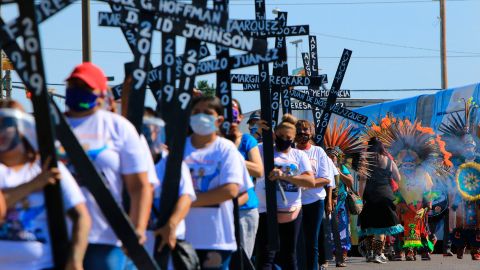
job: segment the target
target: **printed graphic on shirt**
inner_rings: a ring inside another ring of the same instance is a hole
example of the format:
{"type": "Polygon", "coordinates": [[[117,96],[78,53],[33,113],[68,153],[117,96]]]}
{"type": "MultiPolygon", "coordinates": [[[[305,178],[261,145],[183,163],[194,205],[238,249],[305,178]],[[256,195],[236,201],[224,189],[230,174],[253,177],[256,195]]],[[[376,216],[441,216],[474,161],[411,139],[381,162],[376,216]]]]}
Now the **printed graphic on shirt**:
{"type": "MultiPolygon", "coordinates": [[[[82,143],[82,146],[86,153],[89,158],[94,162],[104,153],[108,150],[111,149],[113,144],[111,140],[104,142],[99,138],[92,143],[82,143]],[[97,147],[94,146],[101,145],[97,147]]],[[[59,158],[65,165],[72,175],[76,180],[79,186],[84,186],[84,181],[81,176],[76,173],[75,168],[71,162],[63,146],[62,146],[57,149],[57,153],[59,158]]],[[[93,138],[98,136],[93,134],[88,134],[84,137],[88,137],[93,138]]]]}
{"type": "Polygon", "coordinates": [[[196,193],[201,193],[205,192],[209,190],[210,184],[214,179],[220,175],[221,166],[221,162],[219,161],[215,163],[212,161],[205,161],[202,163],[189,164],[190,171],[192,178],[194,189],[196,193]]]}
{"type": "MultiPolygon", "coordinates": [[[[282,158],[275,158],[274,163],[275,168],[282,170],[283,174],[287,175],[288,176],[295,176],[299,174],[299,166],[298,164],[282,158]]],[[[299,190],[298,186],[295,185],[289,182],[280,179],[280,183],[285,192],[298,192],[299,190]]]]}
{"type": "Polygon", "coordinates": [[[28,197],[16,205],[15,209],[10,209],[7,213],[6,220],[0,226],[0,240],[19,241],[32,241],[46,243],[46,232],[43,230],[46,228],[37,222],[37,218],[45,212],[45,207],[42,199],[39,198],[42,194],[35,194],[28,197]],[[37,200],[33,200],[31,199],[38,196],[37,200]]]}

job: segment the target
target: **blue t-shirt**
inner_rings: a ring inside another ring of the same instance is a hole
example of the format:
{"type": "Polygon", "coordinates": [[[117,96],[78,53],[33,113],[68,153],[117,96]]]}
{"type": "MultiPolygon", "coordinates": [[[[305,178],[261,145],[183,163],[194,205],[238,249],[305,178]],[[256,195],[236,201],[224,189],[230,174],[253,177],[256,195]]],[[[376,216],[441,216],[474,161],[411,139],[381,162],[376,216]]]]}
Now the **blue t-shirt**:
{"type": "MultiPolygon", "coordinates": [[[[343,200],[343,198],[346,198],[347,192],[347,187],[340,179],[339,183],[339,187],[338,194],[339,200],[343,200]]],[[[351,174],[347,167],[345,165],[341,165],[341,169],[342,174],[346,175],[350,175],[351,174]]]]}
{"type": "MultiPolygon", "coordinates": [[[[239,151],[246,161],[247,159],[248,161],[248,154],[251,149],[258,146],[257,140],[251,135],[249,134],[243,134],[241,140],[240,144],[238,148],[239,151]]],[[[259,202],[257,197],[255,191],[254,187],[253,187],[249,189],[248,188],[247,193],[249,197],[248,201],[243,205],[240,208],[240,210],[245,210],[257,208],[259,202]]]]}

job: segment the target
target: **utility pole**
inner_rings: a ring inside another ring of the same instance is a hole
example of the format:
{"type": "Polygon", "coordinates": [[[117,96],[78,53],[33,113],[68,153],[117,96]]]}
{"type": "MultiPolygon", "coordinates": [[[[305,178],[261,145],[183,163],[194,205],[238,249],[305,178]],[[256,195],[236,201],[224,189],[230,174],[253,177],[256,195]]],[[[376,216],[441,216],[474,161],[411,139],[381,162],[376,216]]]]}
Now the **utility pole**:
{"type": "Polygon", "coordinates": [[[90,22],[90,0],[82,0],[82,58],[83,62],[90,62],[91,60],[91,43],[90,22]]]}
{"type": "Polygon", "coordinates": [[[290,43],[294,45],[295,45],[296,51],[296,58],[295,56],[296,62],[295,60],[296,64],[296,68],[298,68],[298,44],[303,42],[303,40],[302,39],[298,39],[298,40],[291,41],[290,43]]]}
{"type": "Polygon", "coordinates": [[[440,0],[440,12],[441,28],[440,32],[441,36],[440,42],[442,43],[440,44],[441,50],[441,80],[442,78],[441,87],[443,89],[447,89],[448,87],[447,66],[447,62],[446,41],[446,21],[445,8],[445,4],[446,0],[440,0]]]}

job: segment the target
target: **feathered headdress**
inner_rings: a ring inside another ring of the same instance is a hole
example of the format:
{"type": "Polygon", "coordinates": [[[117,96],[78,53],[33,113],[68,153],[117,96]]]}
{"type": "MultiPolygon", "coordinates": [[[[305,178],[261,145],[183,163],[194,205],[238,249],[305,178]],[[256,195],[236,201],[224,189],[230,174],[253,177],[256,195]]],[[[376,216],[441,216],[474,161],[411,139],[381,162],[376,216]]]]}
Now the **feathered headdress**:
{"type": "Polygon", "coordinates": [[[389,115],[381,120],[379,124],[373,123],[366,133],[363,137],[364,142],[373,137],[377,137],[385,146],[393,157],[397,159],[400,153],[406,150],[414,152],[418,158],[420,167],[421,165],[426,171],[443,177],[449,173],[449,168],[453,165],[450,160],[451,154],[445,148],[445,143],[439,135],[436,136],[432,128],[427,127],[423,127],[419,121],[412,122],[407,119],[401,120],[389,115]]]}
{"type": "Polygon", "coordinates": [[[472,126],[473,114],[478,106],[474,101],[473,103],[473,98],[469,98],[468,100],[462,99],[459,101],[463,101],[465,105],[464,113],[464,117],[458,112],[449,116],[446,122],[443,122],[440,126],[438,130],[443,133],[443,137],[447,144],[447,149],[455,156],[459,155],[461,156],[464,149],[464,144],[471,144],[476,145],[475,141],[473,137],[473,130],[472,126]]]}
{"type": "MultiPolygon", "coordinates": [[[[463,99],[459,101],[463,101],[465,106],[463,118],[458,112],[449,116],[446,122],[442,123],[439,128],[439,131],[443,132],[443,137],[447,143],[447,149],[452,152],[455,158],[460,161],[465,161],[463,158],[467,159],[467,157],[475,159],[476,155],[475,149],[476,145],[473,127],[473,113],[479,107],[474,101],[472,97],[467,100],[463,99]]],[[[478,163],[474,161],[461,164],[457,169],[455,176],[458,191],[464,199],[474,201],[480,199],[480,181],[478,177],[480,173],[480,167],[478,163]]],[[[479,130],[477,126],[477,137],[479,130]]]]}
{"type": "Polygon", "coordinates": [[[371,153],[366,151],[366,146],[360,138],[359,134],[361,130],[356,130],[351,124],[347,124],[346,120],[339,121],[335,118],[328,126],[324,138],[324,143],[325,149],[332,149],[339,157],[339,158],[345,162],[350,162],[353,169],[357,171],[360,175],[369,176],[368,167],[366,163],[370,159],[371,153]]]}

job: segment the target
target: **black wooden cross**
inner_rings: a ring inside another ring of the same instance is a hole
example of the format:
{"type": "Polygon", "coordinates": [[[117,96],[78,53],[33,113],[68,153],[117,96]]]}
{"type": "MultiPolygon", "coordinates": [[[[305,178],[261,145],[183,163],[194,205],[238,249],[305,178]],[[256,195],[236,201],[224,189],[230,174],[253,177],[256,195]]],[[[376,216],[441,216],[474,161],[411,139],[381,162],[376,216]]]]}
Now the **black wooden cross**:
{"type": "MultiPolygon", "coordinates": [[[[249,53],[224,57],[217,57],[216,59],[201,61],[197,64],[196,76],[214,73],[222,70],[229,69],[229,70],[242,68],[257,65],[263,63],[268,63],[279,59],[278,49],[269,49],[265,55],[253,53],[249,53]]],[[[163,64],[150,70],[148,77],[148,84],[163,82],[163,76],[161,72],[163,67],[163,64]]],[[[124,84],[120,84],[111,88],[116,99],[121,99],[121,91],[124,84]]],[[[204,49],[202,45],[200,52],[200,58],[202,59],[209,56],[204,49]]],[[[183,61],[180,56],[177,56],[174,64],[178,67],[182,65],[183,61]]],[[[174,73],[176,79],[180,78],[180,70],[177,69],[174,73]]],[[[167,45],[173,44],[170,41],[167,45]]],[[[167,34],[173,36],[172,34],[167,34]]]]}
{"type": "MultiPolygon", "coordinates": [[[[48,168],[53,168],[57,167],[57,156],[54,142],[55,134],[53,121],[58,117],[52,109],[49,103],[49,99],[44,70],[40,39],[39,35],[34,2],[33,0],[19,2],[18,7],[20,11],[20,29],[23,40],[23,50],[18,50],[15,52],[5,50],[10,59],[14,57],[24,57],[25,62],[13,62],[16,68],[21,64],[26,65],[26,72],[21,74],[22,79],[30,82],[30,91],[33,93],[32,98],[33,108],[35,112],[36,131],[39,149],[42,165],[49,160],[48,168]]],[[[65,266],[69,253],[69,243],[63,204],[63,198],[59,182],[55,183],[57,184],[44,186],[44,198],[47,211],[47,215],[52,252],[55,266],[59,269],[65,266]]]]}
{"type": "MultiPolygon", "coordinates": [[[[51,17],[71,2],[67,2],[63,5],[59,2],[50,5],[58,8],[42,17],[35,19],[33,2],[20,1],[21,17],[15,22],[20,22],[26,27],[18,28],[18,23],[11,23],[7,25],[1,20],[0,25],[0,35],[3,45],[3,49],[12,61],[18,74],[28,89],[33,92],[32,99],[34,106],[34,114],[37,119],[37,129],[42,135],[38,137],[42,142],[40,149],[41,155],[45,153],[42,148],[48,147],[48,141],[53,141],[54,135],[44,136],[49,133],[48,124],[41,124],[50,121],[50,113],[45,115],[45,109],[39,110],[38,105],[45,107],[51,112],[57,137],[66,151],[79,176],[86,180],[84,184],[94,197],[107,220],[116,234],[122,242],[135,264],[141,269],[157,269],[155,262],[151,259],[143,246],[138,243],[138,239],[133,227],[126,214],[113,197],[109,190],[103,177],[96,169],[71,130],[62,113],[53,101],[48,98],[44,79],[36,68],[43,67],[40,52],[40,45],[36,23],[51,17]],[[31,44],[36,46],[27,48],[27,51],[22,50],[15,40],[20,35],[31,44]],[[43,91],[49,103],[42,105],[42,101],[36,98],[38,92],[42,97],[43,91]],[[26,59],[37,64],[27,68],[26,59]],[[35,47],[38,51],[32,54],[29,50],[35,47]]],[[[49,231],[52,235],[52,244],[54,260],[56,269],[64,269],[64,264],[68,255],[68,239],[66,235],[66,230],[62,229],[64,221],[58,220],[64,218],[62,203],[62,199],[52,195],[51,199],[57,199],[54,206],[49,206],[47,201],[47,210],[53,207],[56,218],[53,222],[49,219],[49,231]],[[63,238],[67,240],[58,240],[63,238]]],[[[44,0],[36,9],[47,7],[44,0]]]]}
{"type": "MultiPolygon", "coordinates": [[[[272,75],[275,76],[289,75],[287,74],[283,74],[287,63],[286,40],[286,36],[277,36],[275,39],[275,48],[280,51],[280,59],[274,62],[273,67],[272,75]]],[[[280,99],[281,91],[286,85],[272,84],[271,80],[271,93],[272,125],[273,129],[277,124],[280,108],[280,99]]],[[[276,21],[278,21],[280,31],[286,27],[287,23],[287,12],[278,12],[276,21]]]]}
{"type": "MultiPolygon", "coordinates": [[[[279,250],[279,245],[277,215],[276,185],[274,182],[265,180],[266,197],[267,219],[268,231],[260,233],[268,233],[268,245],[271,250],[279,250]]],[[[272,123],[271,100],[269,73],[269,68],[268,64],[259,64],[259,75],[260,79],[258,82],[260,86],[261,118],[265,120],[268,123],[272,123]]],[[[274,154],[273,143],[273,136],[272,129],[262,130],[264,147],[263,146],[264,166],[264,171],[265,175],[272,171],[274,167],[273,158],[274,154]]],[[[254,0],[255,8],[255,19],[261,21],[266,19],[266,9],[264,0],[254,0]]],[[[264,47],[268,47],[266,43],[264,47]]]]}
{"type": "MultiPolygon", "coordinates": [[[[155,29],[165,33],[172,33],[190,39],[194,39],[203,41],[226,47],[263,54],[268,50],[264,47],[265,41],[246,36],[242,32],[235,30],[229,32],[226,28],[227,21],[226,19],[228,14],[225,12],[214,11],[204,8],[197,8],[198,13],[188,13],[191,14],[197,14],[197,16],[167,17],[156,16],[155,29]],[[204,14],[218,14],[218,16],[207,16],[204,14]]],[[[139,13],[135,6],[129,5],[129,9],[125,9],[120,13],[99,12],[99,24],[102,26],[118,26],[132,24],[138,24],[138,16],[132,14],[139,13]]],[[[165,11],[165,9],[154,9],[154,13],[160,10],[165,11]]],[[[176,3],[181,7],[185,4],[176,3]]],[[[165,1],[165,3],[170,3],[174,1],[165,1]]]]}

